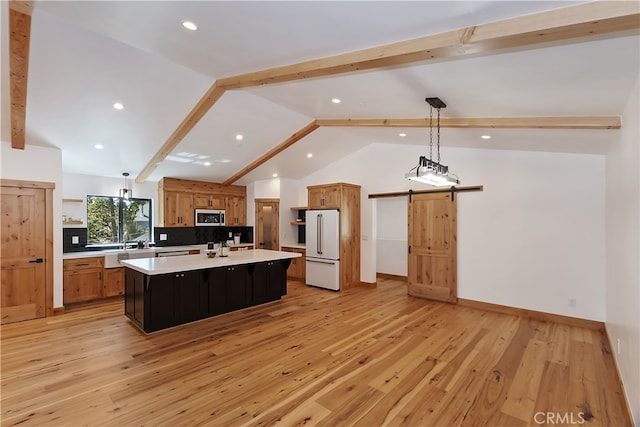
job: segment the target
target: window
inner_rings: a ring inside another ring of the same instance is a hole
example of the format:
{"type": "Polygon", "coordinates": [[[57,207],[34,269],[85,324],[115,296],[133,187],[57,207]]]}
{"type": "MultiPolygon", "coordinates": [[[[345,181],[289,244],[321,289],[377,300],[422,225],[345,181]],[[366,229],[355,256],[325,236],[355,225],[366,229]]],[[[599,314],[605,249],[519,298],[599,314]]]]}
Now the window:
{"type": "Polygon", "coordinates": [[[151,241],[152,221],[151,199],[142,199],[134,198],[126,199],[118,197],[104,196],[87,196],[88,245],[106,245],[118,243],[123,243],[126,237],[126,242],[151,241]]]}

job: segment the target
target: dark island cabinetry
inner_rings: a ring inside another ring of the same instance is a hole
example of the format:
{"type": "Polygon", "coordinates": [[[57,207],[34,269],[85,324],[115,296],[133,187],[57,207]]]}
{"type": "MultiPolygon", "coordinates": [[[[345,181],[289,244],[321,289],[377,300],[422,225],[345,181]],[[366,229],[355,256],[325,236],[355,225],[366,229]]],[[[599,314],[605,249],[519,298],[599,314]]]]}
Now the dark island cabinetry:
{"type": "Polygon", "coordinates": [[[151,332],[236,310],[280,299],[286,292],[286,271],[291,259],[278,260],[218,267],[206,269],[154,275],[148,275],[127,267],[125,277],[125,313],[135,324],[146,332],[151,332]]]}

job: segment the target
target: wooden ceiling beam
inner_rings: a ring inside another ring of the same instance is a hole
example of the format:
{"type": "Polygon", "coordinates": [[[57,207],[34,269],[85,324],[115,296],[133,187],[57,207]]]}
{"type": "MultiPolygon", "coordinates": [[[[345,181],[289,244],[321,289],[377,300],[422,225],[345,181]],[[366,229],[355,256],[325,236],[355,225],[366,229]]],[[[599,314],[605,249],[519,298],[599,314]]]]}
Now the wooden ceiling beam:
{"type": "Polygon", "coordinates": [[[219,86],[229,89],[244,88],[307,79],[378,68],[396,66],[435,59],[456,58],[482,53],[488,53],[506,49],[520,49],[537,44],[555,42],[564,42],[574,39],[631,30],[638,30],[640,26],[640,16],[637,2],[629,1],[597,1],[461,29],[319,59],[259,71],[218,80],[219,86]]]}
{"type": "Polygon", "coordinates": [[[148,177],[157,167],[177,146],[199,121],[222,96],[226,90],[219,87],[214,81],[214,83],[173,133],[145,166],[135,179],[136,183],[143,183],[148,177]]]}
{"type": "Polygon", "coordinates": [[[27,88],[31,21],[31,15],[34,3],[11,0],[9,4],[9,30],[10,34],[9,43],[10,96],[11,108],[11,147],[17,149],[25,149],[25,135],[27,88]]]}
{"type": "MultiPolygon", "coordinates": [[[[620,117],[612,116],[591,116],[589,117],[511,117],[489,118],[440,118],[440,124],[441,128],[468,128],[521,129],[587,129],[591,130],[604,129],[620,129],[621,125],[620,117]]],[[[381,119],[319,119],[315,122],[320,126],[357,127],[399,127],[403,128],[422,127],[430,127],[429,119],[425,118],[411,119],[396,118],[396,119],[385,118],[381,119]]],[[[436,122],[434,118],[434,127],[436,122]]]]}
{"type": "MultiPolygon", "coordinates": [[[[135,182],[142,183],[178,144],[222,95],[226,90],[252,87],[328,76],[371,69],[403,65],[435,59],[453,59],[481,53],[486,54],[507,49],[516,50],[544,43],[567,43],[574,39],[631,31],[637,32],[640,28],[640,15],[637,1],[595,1],[544,12],[461,29],[315,60],[219,79],[214,84],[137,177],[135,182]]],[[[249,165],[227,180],[226,184],[235,182],[251,170],[249,165]]],[[[254,168],[271,158],[270,151],[252,164],[254,168]]],[[[293,141],[279,152],[298,140],[293,141]]]]}
{"type": "Polygon", "coordinates": [[[308,124],[293,134],[283,142],[269,151],[259,158],[245,167],[221,184],[225,186],[230,185],[249,173],[272,158],[314,131],[319,127],[315,121],[308,124]]]}

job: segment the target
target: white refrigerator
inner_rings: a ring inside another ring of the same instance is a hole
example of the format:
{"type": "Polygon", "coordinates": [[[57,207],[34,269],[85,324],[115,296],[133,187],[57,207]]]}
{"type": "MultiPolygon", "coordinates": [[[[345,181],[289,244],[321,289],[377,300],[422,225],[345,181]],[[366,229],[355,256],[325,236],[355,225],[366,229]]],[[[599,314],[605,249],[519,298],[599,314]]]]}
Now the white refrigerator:
{"type": "Polygon", "coordinates": [[[306,284],[332,290],[340,290],[340,259],[339,210],[308,210],[306,214],[306,284]]]}

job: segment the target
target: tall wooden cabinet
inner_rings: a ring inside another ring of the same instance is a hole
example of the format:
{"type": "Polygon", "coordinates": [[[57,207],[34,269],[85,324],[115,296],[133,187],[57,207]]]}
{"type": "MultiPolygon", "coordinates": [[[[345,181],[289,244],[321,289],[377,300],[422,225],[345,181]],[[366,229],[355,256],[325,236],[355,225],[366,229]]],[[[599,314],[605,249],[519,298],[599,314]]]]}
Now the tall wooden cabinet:
{"type": "Polygon", "coordinates": [[[246,226],[246,187],[233,185],[227,186],[218,183],[172,178],[164,178],[158,183],[159,199],[159,224],[166,227],[194,227],[194,209],[224,209],[226,213],[226,226],[246,226]]]}
{"type": "Polygon", "coordinates": [[[343,183],[308,186],[308,209],[340,209],[340,283],[341,289],[348,289],[360,284],[361,211],[361,187],[357,185],[343,183]]]}

